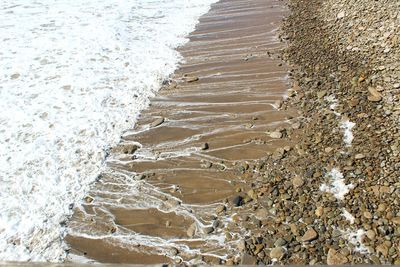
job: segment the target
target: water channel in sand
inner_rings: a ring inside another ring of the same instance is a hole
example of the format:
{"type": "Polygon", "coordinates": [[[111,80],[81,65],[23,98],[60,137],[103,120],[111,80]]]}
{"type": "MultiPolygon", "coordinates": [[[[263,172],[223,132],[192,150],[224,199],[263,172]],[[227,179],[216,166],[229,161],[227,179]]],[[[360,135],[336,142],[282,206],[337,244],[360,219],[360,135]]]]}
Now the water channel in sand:
{"type": "Polygon", "coordinates": [[[66,239],[71,248],[71,254],[82,255],[89,259],[100,262],[139,263],[185,262],[196,263],[204,261],[218,263],[229,255],[239,255],[238,243],[248,232],[242,217],[252,211],[230,204],[230,200],[237,195],[237,188],[251,189],[251,180],[241,174],[241,168],[246,168],[246,163],[261,162],[268,152],[284,145],[282,141],[270,138],[266,132],[289,123],[290,112],[277,110],[273,104],[284,95],[287,88],[287,71],[278,59],[274,59],[268,54],[282,47],[277,35],[277,30],[286,11],[282,1],[272,0],[223,0],[213,5],[209,13],[202,17],[196,29],[190,36],[190,42],[178,50],[185,57],[185,62],[172,78],[172,83],[165,86],[151,102],[151,106],[143,112],[135,128],[125,133],[119,146],[112,150],[107,161],[107,167],[89,193],[85,204],[76,208],[73,216],[68,223],[69,233],[66,239]],[[161,124],[155,126],[157,119],[161,124]]]}

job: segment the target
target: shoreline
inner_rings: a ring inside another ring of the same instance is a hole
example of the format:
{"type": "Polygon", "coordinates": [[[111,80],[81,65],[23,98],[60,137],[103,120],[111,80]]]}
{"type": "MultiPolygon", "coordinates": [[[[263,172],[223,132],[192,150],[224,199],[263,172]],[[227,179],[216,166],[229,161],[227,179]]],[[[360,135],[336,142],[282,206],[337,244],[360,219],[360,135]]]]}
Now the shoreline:
{"type": "MultiPolygon", "coordinates": [[[[398,264],[400,255],[400,217],[399,118],[400,112],[398,64],[398,30],[380,31],[373,12],[386,16],[389,11],[376,2],[359,6],[343,0],[307,3],[301,0],[288,0],[289,15],[280,1],[219,1],[202,19],[190,38],[190,42],[179,50],[186,61],[141,116],[137,127],[125,135],[121,144],[113,150],[109,159],[109,172],[105,173],[86,200],[85,212],[77,211],[68,226],[76,232],[67,239],[74,253],[87,252],[88,257],[104,262],[241,264],[247,265],[279,263],[296,265],[311,264],[398,264]],[[372,30],[370,39],[354,30],[353,24],[372,30]],[[281,28],[281,44],[273,33],[284,15],[285,19],[281,28]],[[287,100],[280,101],[288,86],[285,79],[288,70],[291,83],[287,100]],[[366,13],[366,20],[362,21],[355,10],[366,13]],[[383,43],[373,43],[374,36],[383,43]],[[221,16],[230,17],[228,24],[221,16]],[[85,231],[101,237],[85,235],[85,231]],[[281,57],[289,66],[282,64],[281,57]]],[[[386,17],[385,23],[395,22],[400,19],[393,15],[386,17]]],[[[388,1],[395,13],[396,1],[388,1]]]]}
{"type": "Polygon", "coordinates": [[[189,37],[190,41],[178,50],[186,60],[171,79],[152,101],[150,107],[141,114],[135,129],[126,132],[120,145],[111,150],[107,169],[89,193],[82,210],[76,210],[68,225],[70,235],[66,239],[74,254],[81,255],[100,262],[137,263],[189,262],[194,263],[239,263],[243,260],[239,256],[242,244],[242,236],[248,232],[252,223],[247,220],[253,209],[245,203],[255,202],[256,197],[250,173],[258,173],[263,167],[262,161],[268,151],[272,154],[277,148],[290,150],[291,142],[285,137],[297,130],[289,129],[296,112],[278,110],[287,87],[285,66],[275,56],[282,45],[275,33],[285,12],[284,7],[280,1],[221,1],[213,5],[209,13],[202,17],[194,32],[189,37]]]}

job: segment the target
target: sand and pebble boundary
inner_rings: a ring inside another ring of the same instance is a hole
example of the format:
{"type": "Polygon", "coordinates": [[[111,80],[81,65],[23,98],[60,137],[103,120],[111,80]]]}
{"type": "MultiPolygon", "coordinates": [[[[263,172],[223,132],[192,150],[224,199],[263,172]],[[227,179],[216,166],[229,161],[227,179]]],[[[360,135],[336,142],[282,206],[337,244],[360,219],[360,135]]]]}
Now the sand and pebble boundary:
{"type": "MultiPolygon", "coordinates": [[[[400,264],[400,216],[399,109],[399,27],[399,1],[323,0],[312,1],[288,0],[289,12],[281,30],[281,40],[288,46],[277,52],[277,46],[258,54],[249,52],[240,55],[243,61],[262,60],[280,57],[288,63],[292,85],[286,100],[281,102],[277,96],[268,100],[272,106],[282,112],[279,118],[287,123],[264,130],[262,122],[269,122],[266,117],[252,115],[238,118],[243,125],[242,132],[261,124],[264,138],[252,137],[253,144],[267,145],[270,139],[275,141],[273,146],[264,146],[262,158],[224,160],[199,160],[203,169],[192,177],[209,172],[237,180],[232,190],[228,189],[214,204],[221,200],[221,204],[212,207],[216,214],[202,219],[214,224],[202,228],[204,235],[227,232],[233,241],[222,258],[217,255],[196,257],[197,262],[247,265],[276,263],[283,264],[400,264]],[[232,223],[225,224],[222,219],[233,215],[232,223]],[[243,239],[237,239],[238,230],[243,239]]],[[[172,102],[174,93],[185,92],[189,97],[192,90],[205,89],[203,82],[208,86],[216,81],[209,68],[198,74],[199,66],[210,64],[198,62],[177,73],[181,79],[169,84],[172,94],[165,93],[154,103],[156,108],[145,113],[139,127],[149,125],[154,128],[167,130],[174,117],[167,111],[161,115],[154,110],[172,102]]],[[[225,145],[232,148],[236,145],[214,136],[216,144],[207,136],[194,142],[199,154],[213,154],[214,159],[222,156],[218,151],[225,145]]],[[[129,141],[139,139],[157,148],[156,139],[166,135],[174,140],[184,137],[186,132],[169,136],[170,132],[152,133],[149,137],[137,135],[129,141]]],[[[165,186],[165,177],[156,171],[149,173],[144,171],[139,180],[159,181],[165,186]]],[[[194,202],[199,201],[191,192],[183,195],[184,202],[172,202],[173,208],[185,207],[185,201],[194,202]]],[[[193,224],[186,222],[178,227],[191,238],[200,233],[190,230],[193,224]]],[[[196,47],[188,47],[187,53],[199,58],[211,52],[204,48],[196,53],[196,47]]],[[[176,248],[170,259],[179,260],[193,257],[176,248]]],[[[177,162],[192,169],[197,159],[192,158],[177,162]]],[[[213,27],[208,24],[192,38],[199,38],[213,27]]],[[[218,58],[228,50],[237,48],[229,45],[212,56],[218,58]]],[[[160,144],[158,156],[166,154],[167,149],[160,144]]],[[[89,242],[84,246],[74,245],[82,250],[97,244],[89,242]]],[[[234,74],[244,66],[238,65],[229,70],[234,74]]],[[[143,166],[159,170],[153,162],[143,166]]],[[[94,195],[88,204],[95,205],[97,200],[94,195]]],[[[208,106],[202,111],[217,112],[208,106]]],[[[251,146],[251,151],[258,155],[260,151],[251,146]]],[[[166,218],[166,228],[171,227],[171,221],[166,218]]],[[[218,21],[217,17],[209,17],[209,22],[218,21]]],[[[181,196],[177,191],[170,193],[175,197],[181,196]]],[[[195,125],[203,126],[209,118],[195,125]]],[[[108,231],[120,232],[117,226],[108,231]]],[[[103,251],[113,251],[117,249],[108,247],[103,251]]],[[[238,155],[231,151],[223,155],[238,155]]],[[[260,65],[253,63],[252,67],[258,69],[260,65]]],[[[238,100],[232,95],[231,102],[238,100]]],[[[234,117],[228,118],[238,124],[234,117]]],[[[181,97],[182,103],[189,100],[181,97]]],[[[182,115],[182,122],[188,118],[182,115]]],[[[185,182],[178,177],[176,181],[185,182]]]]}

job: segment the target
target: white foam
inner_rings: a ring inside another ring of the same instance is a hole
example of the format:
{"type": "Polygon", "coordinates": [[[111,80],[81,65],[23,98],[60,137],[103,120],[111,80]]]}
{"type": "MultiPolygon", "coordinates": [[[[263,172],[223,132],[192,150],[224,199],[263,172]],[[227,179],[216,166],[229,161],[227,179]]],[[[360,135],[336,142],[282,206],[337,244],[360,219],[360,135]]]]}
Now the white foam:
{"type": "Polygon", "coordinates": [[[354,185],[350,184],[346,185],[344,177],[340,170],[336,168],[333,168],[328,174],[330,182],[329,184],[323,184],[320,186],[320,190],[326,192],[332,193],[337,199],[342,200],[343,200],[345,195],[353,188],[354,188],[354,185]]]}
{"type": "Polygon", "coordinates": [[[355,220],[355,217],[345,209],[343,207],[343,211],[342,216],[344,216],[346,219],[347,220],[351,223],[349,224],[354,224],[355,220]]]}
{"type": "Polygon", "coordinates": [[[117,143],[123,131],[133,126],[139,112],[148,105],[148,100],[160,86],[162,80],[173,72],[181,58],[174,48],[187,41],[184,37],[193,29],[199,16],[208,11],[210,4],[217,0],[123,1],[89,0],[74,1],[70,0],[2,0],[0,4],[0,111],[0,247],[0,261],[62,261],[66,256],[62,239],[65,230],[60,225],[70,214],[69,204],[78,202],[102,168],[106,148],[117,143]]]}
{"type": "Polygon", "coordinates": [[[343,139],[344,143],[348,146],[351,146],[351,144],[354,138],[352,131],[352,130],[356,124],[352,122],[351,123],[348,119],[344,119],[346,120],[341,121],[340,126],[340,128],[342,128],[344,132],[344,136],[343,139]]]}
{"type": "Polygon", "coordinates": [[[356,230],[358,231],[350,231],[350,230],[345,233],[345,235],[351,244],[353,244],[355,247],[354,251],[358,252],[363,254],[368,253],[368,250],[362,242],[362,239],[365,234],[365,231],[361,229],[356,230]]]}

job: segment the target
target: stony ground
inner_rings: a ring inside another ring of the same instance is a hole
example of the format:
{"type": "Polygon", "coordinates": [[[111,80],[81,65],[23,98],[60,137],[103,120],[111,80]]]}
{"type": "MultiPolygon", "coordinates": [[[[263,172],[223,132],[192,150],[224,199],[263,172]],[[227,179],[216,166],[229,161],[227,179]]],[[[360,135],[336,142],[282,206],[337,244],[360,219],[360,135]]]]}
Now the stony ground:
{"type": "Polygon", "coordinates": [[[246,172],[262,173],[265,179],[254,181],[252,193],[245,197],[252,200],[242,205],[253,205],[254,213],[252,233],[241,246],[245,252],[241,264],[268,264],[274,262],[282,264],[338,264],[353,263],[400,264],[400,59],[400,0],[373,0],[289,0],[290,14],[285,21],[282,31],[282,40],[287,42],[288,48],[283,52],[283,56],[290,66],[293,85],[288,98],[281,108],[296,107],[302,115],[295,119],[292,129],[280,129],[281,135],[274,133],[274,138],[291,138],[299,133],[297,146],[279,149],[264,162],[246,168],[246,172]]]}

